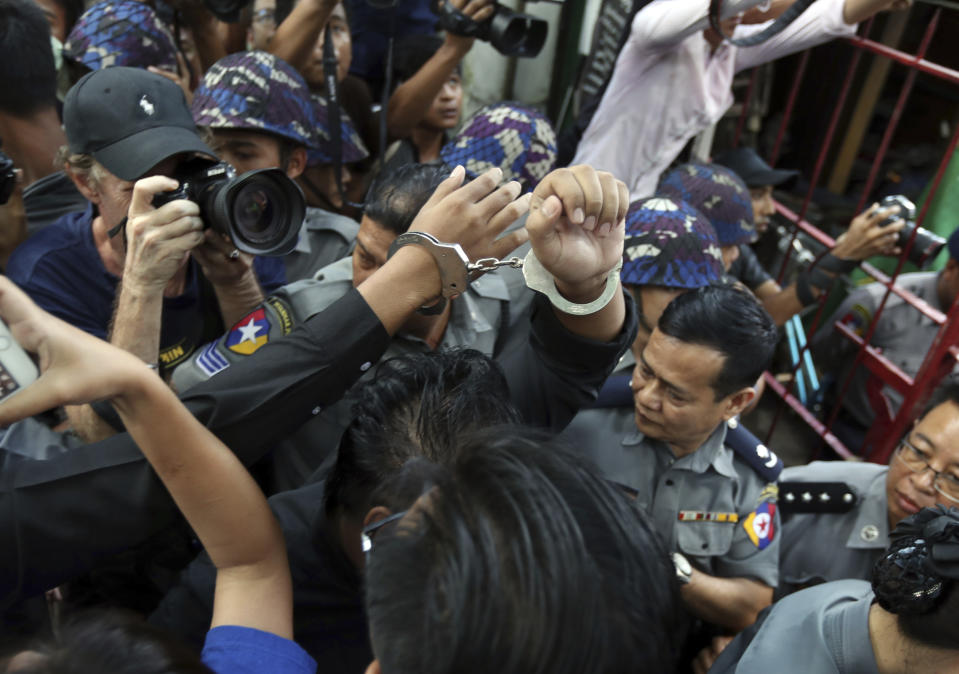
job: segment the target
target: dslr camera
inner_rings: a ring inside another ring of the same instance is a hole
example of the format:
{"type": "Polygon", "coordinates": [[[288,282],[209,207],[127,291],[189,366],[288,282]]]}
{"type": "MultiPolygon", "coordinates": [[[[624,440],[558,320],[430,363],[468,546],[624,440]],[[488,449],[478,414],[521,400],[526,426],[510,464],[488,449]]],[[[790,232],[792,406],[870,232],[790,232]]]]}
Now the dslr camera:
{"type": "Polygon", "coordinates": [[[0,205],[7,203],[11,196],[16,185],[16,173],[13,160],[0,150],[0,205]]]}
{"type": "Polygon", "coordinates": [[[156,208],[175,200],[186,199],[199,204],[200,215],[206,226],[230,238],[238,250],[261,256],[283,256],[294,249],[305,214],[306,204],[301,189],[279,168],[258,169],[238,176],[228,163],[197,157],[181,164],[173,177],[180,182],[180,187],[173,191],[157,193],[152,202],[156,208]]]}
{"type": "Polygon", "coordinates": [[[916,231],[914,243],[908,255],[908,260],[920,269],[934,259],[946,244],[946,240],[930,231],[918,226],[915,221],[916,215],[916,208],[912,201],[902,195],[891,195],[881,199],[880,208],[885,209],[899,206],[898,214],[889,215],[879,225],[886,226],[901,218],[906,221],[905,227],[898,232],[897,246],[904,250],[914,230],[916,231]]]}
{"type": "Polygon", "coordinates": [[[448,0],[432,0],[431,10],[438,15],[440,27],[451,33],[467,37],[473,37],[491,44],[498,51],[505,56],[536,57],[544,45],[549,27],[546,21],[526,14],[518,13],[498,3],[493,3],[493,13],[489,18],[481,22],[476,22],[451,5],[448,0]]]}

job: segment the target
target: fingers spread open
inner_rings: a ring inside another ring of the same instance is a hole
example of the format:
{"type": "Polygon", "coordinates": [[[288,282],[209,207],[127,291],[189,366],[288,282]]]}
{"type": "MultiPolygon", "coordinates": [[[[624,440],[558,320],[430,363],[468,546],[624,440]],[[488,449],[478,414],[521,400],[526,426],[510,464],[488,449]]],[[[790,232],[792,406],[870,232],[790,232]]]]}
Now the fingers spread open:
{"type": "Polygon", "coordinates": [[[462,185],[465,174],[465,170],[460,164],[454,168],[449,177],[442,181],[436,188],[431,196],[421,210],[425,210],[434,206],[455,191],[462,185]]]}

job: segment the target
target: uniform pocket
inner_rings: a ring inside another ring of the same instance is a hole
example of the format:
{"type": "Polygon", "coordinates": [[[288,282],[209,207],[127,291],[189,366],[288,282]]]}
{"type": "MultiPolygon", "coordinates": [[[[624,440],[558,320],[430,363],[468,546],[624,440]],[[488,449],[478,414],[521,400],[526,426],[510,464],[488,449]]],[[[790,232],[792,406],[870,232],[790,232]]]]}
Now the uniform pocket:
{"type": "Polygon", "coordinates": [[[731,547],[736,523],[732,522],[692,521],[679,521],[676,525],[676,539],[679,550],[687,556],[717,556],[726,554],[731,547]]]}

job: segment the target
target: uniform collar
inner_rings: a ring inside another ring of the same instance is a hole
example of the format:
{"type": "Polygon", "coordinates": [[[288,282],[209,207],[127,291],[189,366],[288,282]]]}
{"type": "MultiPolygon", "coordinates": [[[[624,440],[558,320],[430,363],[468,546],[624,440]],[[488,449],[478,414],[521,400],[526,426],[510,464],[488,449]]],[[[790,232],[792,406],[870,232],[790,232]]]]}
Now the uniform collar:
{"type": "Polygon", "coordinates": [[[727,426],[722,422],[698,449],[693,453],[677,459],[667,444],[661,441],[646,437],[643,433],[637,430],[626,435],[622,442],[623,446],[641,446],[645,449],[666,454],[676,463],[676,467],[700,474],[704,473],[711,467],[721,475],[731,478],[736,478],[737,474],[733,464],[733,452],[724,445],[727,426]]]}
{"type": "Polygon", "coordinates": [[[857,517],[853,526],[846,544],[848,548],[867,549],[885,549],[889,543],[888,507],[885,489],[888,470],[879,471],[860,496],[861,504],[857,511],[857,517]]]}

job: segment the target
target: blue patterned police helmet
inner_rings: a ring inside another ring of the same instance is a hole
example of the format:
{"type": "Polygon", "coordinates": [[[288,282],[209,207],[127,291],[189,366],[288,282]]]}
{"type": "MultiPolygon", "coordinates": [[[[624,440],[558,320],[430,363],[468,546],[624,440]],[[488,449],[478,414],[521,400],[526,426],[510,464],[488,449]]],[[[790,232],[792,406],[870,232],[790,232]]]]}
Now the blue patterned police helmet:
{"type": "Polygon", "coordinates": [[[505,180],[518,180],[526,191],[534,189],[538,182],[555,167],[557,152],[556,134],[550,122],[539,112],[514,102],[506,102],[489,105],[482,108],[466,121],[456,138],[443,147],[440,154],[445,163],[450,166],[463,165],[469,175],[475,177],[494,167],[499,167],[503,170],[505,180]]]}
{"type": "Polygon", "coordinates": [[[622,283],[628,285],[652,285],[670,288],[692,289],[705,286],[718,281],[723,277],[724,271],[720,246],[715,231],[706,218],[689,204],[662,197],[651,197],[634,202],[627,211],[623,267],[621,271],[622,283]]]}
{"type": "Polygon", "coordinates": [[[663,177],[657,189],[657,194],[687,202],[705,216],[715,229],[721,246],[737,245],[754,241],[756,236],[751,197],[748,188],[739,176],[727,168],[718,165],[686,164],[675,167],[663,177]]]}
{"type": "Polygon", "coordinates": [[[219,60],[205,74],[193,97],[191,109],[196,124],[214,129],[246,129],[272,133],[309,148],[317,148],[318,142],[315,134],[316,120],[308,87],[301,75],[290,64],[265,51],[249,51],[231,54],[219,60]]]}
{"type": "MultiPolygon", "coordinates": [[[[315,149],[311,149],[308,154],[308,165],[313,166],[319,164],[328,164],[332,162],[332,143],[327,102],[324,97],[313,93],[312,98],[316,121],[317,144],[315,149]]],[[[341,106],[339,111],[340,116],[341,160],[344,164],[360,161],[368,157],[369,153],[345,109],[341,106]]]]}
{"type": "Polygon", "coordinates": [[[110,66],[123,66],[145,68],[153,66],[175,72],[177,68],[176,49],[172,34],[149,5],[131,0],[121,0],[96,3],[84,12],[71,31],[63,47],[64,57],[84,65],[94,71],[110,66]]]}

